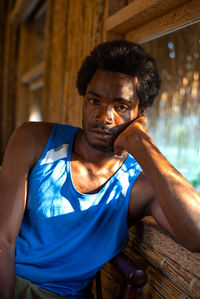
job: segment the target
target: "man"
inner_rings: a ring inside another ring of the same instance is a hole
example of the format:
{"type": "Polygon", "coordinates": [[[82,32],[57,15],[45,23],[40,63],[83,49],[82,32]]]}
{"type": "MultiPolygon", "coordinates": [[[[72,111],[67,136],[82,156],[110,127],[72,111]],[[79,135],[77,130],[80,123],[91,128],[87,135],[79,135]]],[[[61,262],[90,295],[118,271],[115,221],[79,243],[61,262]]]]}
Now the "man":
{"type": "Polygon", "coordinates": [[[151,105],[159,90],[160,82],[155,62],[139,45],[122,40],[104,43],[96,47],[84,61],[78,74],[77,87],[83,98],[83,129],[63,125],[47,123],[26,123],[16,130],[7,147],[0,175],[1,204],[0,219],[1,234],[0,243],[0,298],[13,298],[16,279],[15,298],[57,298],[58,295],[70,298],[90,298],[86,293],[87,287],[100,267],[123,249],[128,239],[128,225],[134,224],[145,215],[152,215],[156,221],[176,238],[184,246],[193,251],[200,251],[200,197],[192,187],[163,156],[146,132],[147,122],[144,112],[147,107],[151,105]]]}

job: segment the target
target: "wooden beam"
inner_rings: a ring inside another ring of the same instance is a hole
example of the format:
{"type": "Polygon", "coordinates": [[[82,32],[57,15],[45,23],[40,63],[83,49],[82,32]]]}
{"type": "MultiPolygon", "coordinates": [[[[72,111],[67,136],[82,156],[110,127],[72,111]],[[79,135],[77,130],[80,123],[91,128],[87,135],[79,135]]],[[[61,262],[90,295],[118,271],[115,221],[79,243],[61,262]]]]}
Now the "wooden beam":
{"type": "Polygon", "coordinates": [[[105,0],[104,10],[104,14],[103,19],[104,19],[103,26],[103,39],[104,43],[106,41],[117,39],[124,39],[124,34],[117,33],[109,31],[106,30],[106,21],[108,17],[108,13],[110,1],[109,0],[105,0]]]}
{"type": "Polygon", "coordinates": [[[34,80],[42,75],[43,75],[45,66],[45,64],[46,63],[42,62],[41,63],[35,66],[23,74],[21,81],[23,84],[27,84],[34,80]]]}
{"type": "Polygon", "coordinates": [[[36,12],[34,16],[35,21],[36,20],[39,19],[42,15],[46,13],[48,5],[47,1],[45,1],[45,2],[41,4],[41,5],[36,12]]]}
{"type": "Polygon", "coordinates": [[[43,78],[38,78],[40,79],[34,80],[31,84],[30,82],[29,89],[31,91],[35,91],[43,87],[44,86],[44,82],[43,78]]]}
{"type": "Polygon", "coordinates": [[[41,0],[17,0],[13,9],[9,17],[9,18],[10,23],[20,24],[26,21],[33,11],[37,5],[41,0]]]}
{"type": "Polygon", "coordinates": [[[194,23],[200,20],[200,4],[199,0],[194,0],[187,2],[182,6],[178,9],[175,9],[166,14],[155,19],[148,23],[133,30],[125,35],[126,39],[142,43],[164,35],[193,23],[194,23]]]}
{"type": "Polygon", "coordinates": [[[108,7],[108,16],[111,16],[112,15],[124,7],[128,4],[127,0],[119,0],[115,1],[111,0],[110,2],[109,0],[108,7]]]}
{"type": "Polygon", "coordinates": [[[181,6],[182,5],[187,2],[191,2],[188,0],[134,0],[133,2],[123,8],[113,15],[107,18],[106,25],[106,31],[110,31],[118,33],[126,33],[132,30],[137,27],[142,25],[160,16],[169,12],[169,11],[181,6]]]}
{"type": "Polygon", "coordinates": [[[108,17],[108,10],[109,4],[109,0],[105,0],[104,4],[104,8],[103,21],[103,41],[105,42],[107,39],[107,34],[106,25],[106,21],[108,17]]]}

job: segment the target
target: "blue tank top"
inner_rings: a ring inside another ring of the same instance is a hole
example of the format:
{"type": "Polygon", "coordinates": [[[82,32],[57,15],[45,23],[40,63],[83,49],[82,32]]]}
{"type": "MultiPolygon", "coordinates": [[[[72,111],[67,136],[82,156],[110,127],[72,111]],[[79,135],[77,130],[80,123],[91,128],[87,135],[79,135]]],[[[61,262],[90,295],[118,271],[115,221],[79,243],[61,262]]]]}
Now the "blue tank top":
{"type": "Polygon", "coordinates": [[[73,185],[70,168],[70,159],[74,138],[78,128],[55,123],[45,148],[38,162],[30,174],[28,184],[28,192],[25,213],[16,244],[16,274],[46,289],[63,296],[74,296],[80,299],[81,290],[90,283],[98,270],[108,261],[118,254],[126,246],[128,239],[128,233],[127,216],[130,192],[136,179],[142,170],[134,158],[129,155],[116,173],[112,176],[97,194],[84,194],[77,191],[73,185]]]}

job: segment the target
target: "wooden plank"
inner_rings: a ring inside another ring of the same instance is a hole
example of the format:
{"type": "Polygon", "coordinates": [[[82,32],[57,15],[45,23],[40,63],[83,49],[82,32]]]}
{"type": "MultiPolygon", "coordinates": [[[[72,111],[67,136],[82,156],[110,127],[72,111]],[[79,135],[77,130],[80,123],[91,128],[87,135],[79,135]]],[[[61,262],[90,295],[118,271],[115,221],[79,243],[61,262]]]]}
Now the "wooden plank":
{"type": "Polygon", "coordinates": [[[105,38],[107,38],[103,40],[106,41],[116,40],[117,38],[117,40],[121,39],[125,39],[125,34],[116,33],[114,32],[109,31],[105,33],[105,38]]]}
{"type": "Polygon", "coordinates": [[[105,0],[104,8],[103,23],[103,41],[105,42],[107,39],[107,34],[106,25],[106,21],[108,17],[108,10],[109,4],[109,0],[105,0]]]}
{"type": "Polygon", "coordinates": [[[30,95],[29,90],[27,85],[23,84],[22,84],[21,80],[24,73],[26,69],[30,69],[30,65],[32,53],[33,48],[29,46],[27,50],[27,44],[30,44],[30,38],[31,36],[27,30],[26,26],[22,25],[20,29],[20,36],[18,54],[17,76],[16,93],[17,93],[16,102],[16,127],[22,124],[23,122],[28,120],[29,110],[29,97],[30,95]]]}
{"type": "Polygon", "coordinates": [[[51,64],[50,66],[51,60],[51,39],[53,23],[52,21],[53,15],[53,10],[54,4],[53,0],[48,0],[48,6],[45,21],[45,40],[44,47],[45,67],[44,80],[43,97],[42,106],[41,104],[42,109],[43,121],[48,121],[49,108],[48,108],[50,92],[50,84],[51,86],[50,78],[51,74],[50,70],[51,64]]]}
{"type": "MultiPolygon", "coordinates": [[[[64,116],[67,123],[74,125],[79,124],[79,112],[81,100],[75,87],[76,75],[78,70],[77,63],[78,65],[85,47],[84,38],[87,34],[88,29],[86,30],[87,22],[85,14],[86,12],[84,7],[85,2],[79,1],[69,1],[69,10],[71,13],[68,17],[68,34],[67,39],[68,49],[66,59],[65,81],[64,100],[64,109],[65,111],[64,116]],[[79,32],[83,30],[84,34],[80,36],[79,32]],[[83,20],[83,16],[85,16],[85,23],[83,20]]],[[[89,11],[87,11],[87,14],[89,14],[89,11]]],[[[90,10],[90,7],[87,8],[90,10]]]]}
{"type": "Polygon", "coordinates": [[[131,3],[123,8],[115,14],[109,17],[106,22],[106,31],[111,31],[120,33],[124,33],[129,31],[158,17],[166,13],[175,8],[179,7],[189,0],[136,0],[131,3]]]}
{"type": "Polygon", "coordinates": [[[110,1],[109,0],[105,0],[104,11],[104,19],[103,26],[104,24],[103,29],[103,41],[105,42],[110,40],[119,39],[124,39],[125,35],[123,34],[118,33],[109,31],[106,30],[106,21],[108,17],[108,13],[110,1]]]}
{"type": "Polygon", "coordinates": [[[178,9],[175,9],[166,14],[155,19],[148,23],[141,26],[136,29],[131,31],[126,34],[126,39],[133,41],[141,42],[145,42],[173,31],[183,27],[189,24],[191,24],[200,20],[200,2],[197,0],[193,0],[186,3],[178,9]]]}
{"type": "Polygon", "coordinates": [[[67,51],[65,69],[65,79],[63,108],[62,121],[70,124],[77,125],[81,126],[82,98],[78,94],[76,86],[77,73],[80,67],[82,60],[88,55],[95,45],[102,41],[103,37],[103,25],[104,5],[104,1],[100,0],[89,1],[85,0],[77,0],[73,1],[69,1],[69,9],[70,13],[68,16],[67,43],[67,51]]]}
{"type": "Polygon", "coordinates": [[[17,0],[13,9],[10,15],[9,19],[10,23],[20,24],[26,21],[35,8],[39,2],[41,0],[17,0]]]}
{"type": "MultiPolygon", "coordinates": [[[[17,82],[16,86],[17,92],[16,115],[16,126],[20,125],[20,124],[29,119],[30,109],[30,99],[32,91],[30,91],[28,84],[29,83],[37,78],[39,78],[44,72],[45,65],[44,64],[45,59],[44,56],[44,35],[45,15],[41,15],[39,19],[28,22],[20,26],[20,36],[18,44],[17,71],[17,82]],[[25,84],[22,83],[22,77],[23,81],[25,84]]],[[[42,104],[43,101],[41,92],[37,94],[42,97],[39,99],[42,104]]]]}
{"type": "Polygon", "coordinates": [[[128,1],[126,0],[119,0],[115,1],[111,0],[110,2],[109,0],[108,11],[108,16],[111,16],[112,15],[124,7],[128,4],[128,1]]]}
{"type": "Polygon", "coordinates": [[[31,91],[35,91],[43,87],[44,86],[44,82],[43,78],[39,78],[41,79],[35,80],[31,83],[29,85],[29,90],[31,91]]]}
{"type": "Polygon", "coordinates": [[[27,84],[39,77],[43,75],[44,71],[45,64],[46,63],[42,62],[37,65],[33,67],[22,75],[22,77],[21,81],[23,84],[27,84]]]}
{"type": "Polygon", "coordinates": [[[1,14],[0,23],[0,29],[1,27],[0,34],[0,55],[1,59],[0,66],[0,165],[2,160],[3,154],[3,146],[2,141],[3,143],[2,136],[2,126],[3,108],[3,83],[4,75],[3,77],[4,65],[4,54],[5,56],[4,49],[4,44],[6,28],[6,24],[7,8],[5,1],[0,1],[0,16],[1,14]]]}
{"type": "Polygon", "coordinates": [[[65,60],[67,48],[66,35],[67,37],[67,26],[68,18],[67,20],[68,8],[68,1],[65,0],[55,1],[50,0],[48,4],[48,9],[46,29],[46,65],[44,82],[44,100],[43,111],[45,112],[45,116],[44,120],[55,122],[61,121],[61,118],[63,110],[64,78],[65,64],[65,60]]]}
{"type": "Polygon", "coordinates": [[[2,95],[1,123],[1,129],[2,129],[0,138],[1,140],[1,149],[2,153],[3,153],[7,144],[8,140],[14,129],[15,125],[15,115],[16,93],[15,87],[16,81],[16,73],[17,51],[17,36],[18,38],[17,30],[17,26],[13,25],[13,26],[9,23],[8,18],[7,12],[9,13],[13,5],[13,1],[7,1],[7,10],[5,19],[5,30],[3,56],[3,73],[2,92],[1,97],[2,95]]]}
{"type": "Polygon", "coordinates": [[[35,20],[39,19],[42,15],[46,13],[48,5],[47,1],[45,1],[45,2],[41,4],[41,5],[36,12],[35,11],[34,18],[35,20]]]}

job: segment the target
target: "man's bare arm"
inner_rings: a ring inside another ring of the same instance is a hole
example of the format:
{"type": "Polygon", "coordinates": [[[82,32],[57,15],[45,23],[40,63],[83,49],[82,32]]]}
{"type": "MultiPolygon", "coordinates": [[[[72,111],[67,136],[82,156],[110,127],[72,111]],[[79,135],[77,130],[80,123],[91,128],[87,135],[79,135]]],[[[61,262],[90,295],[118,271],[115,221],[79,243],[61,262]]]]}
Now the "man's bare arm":
{"type": "MultiPolygon", "coordinates": [[[[150,137],[145,131],[145,116],[142,116],[134,122],[121,133],[116,140],[115,145],[115,150],[117,154],[124,149],[134,156],[146,174],[146,185],[142,184],[145,187],[140,189],[137,194],[144,192],[144,197],[140,196],[141,205],[143,206],[143,210],[146,209],[155,219],[159,223],[167,230],[174,234],[177,239],[187,248],[193,251],[200,251],[200,197],[198,194],[185,178],[174,168],[158,149],[150,137]],[[144,191],[148,184],[149,186],[149,190],[144,191]]],[[[132,198],[133,200],[137,202],[137,198],[132,198]]]]}
{"type": "MultiPolygon", "coordinates": [[[[36,145],[40,139],[40,135],[42,134],[36,131],[43,131],[39,128],[35,131],[34,126],[36,125],[27,123],[23,125],[15,131],[10,140],[6,150],[0,173],[0,202],[1,206],[0,213],[0,298],[4,299],[13,298],[15,285],[15,244],[17,236],[19,232],[24,212],[26,201],[26,192],[27,178],[30,170],[36,161],[38,155],[41,151],[40,146],[36,145]]],[[[44,140],[46,142],[45,137],[44,140]]]]}

